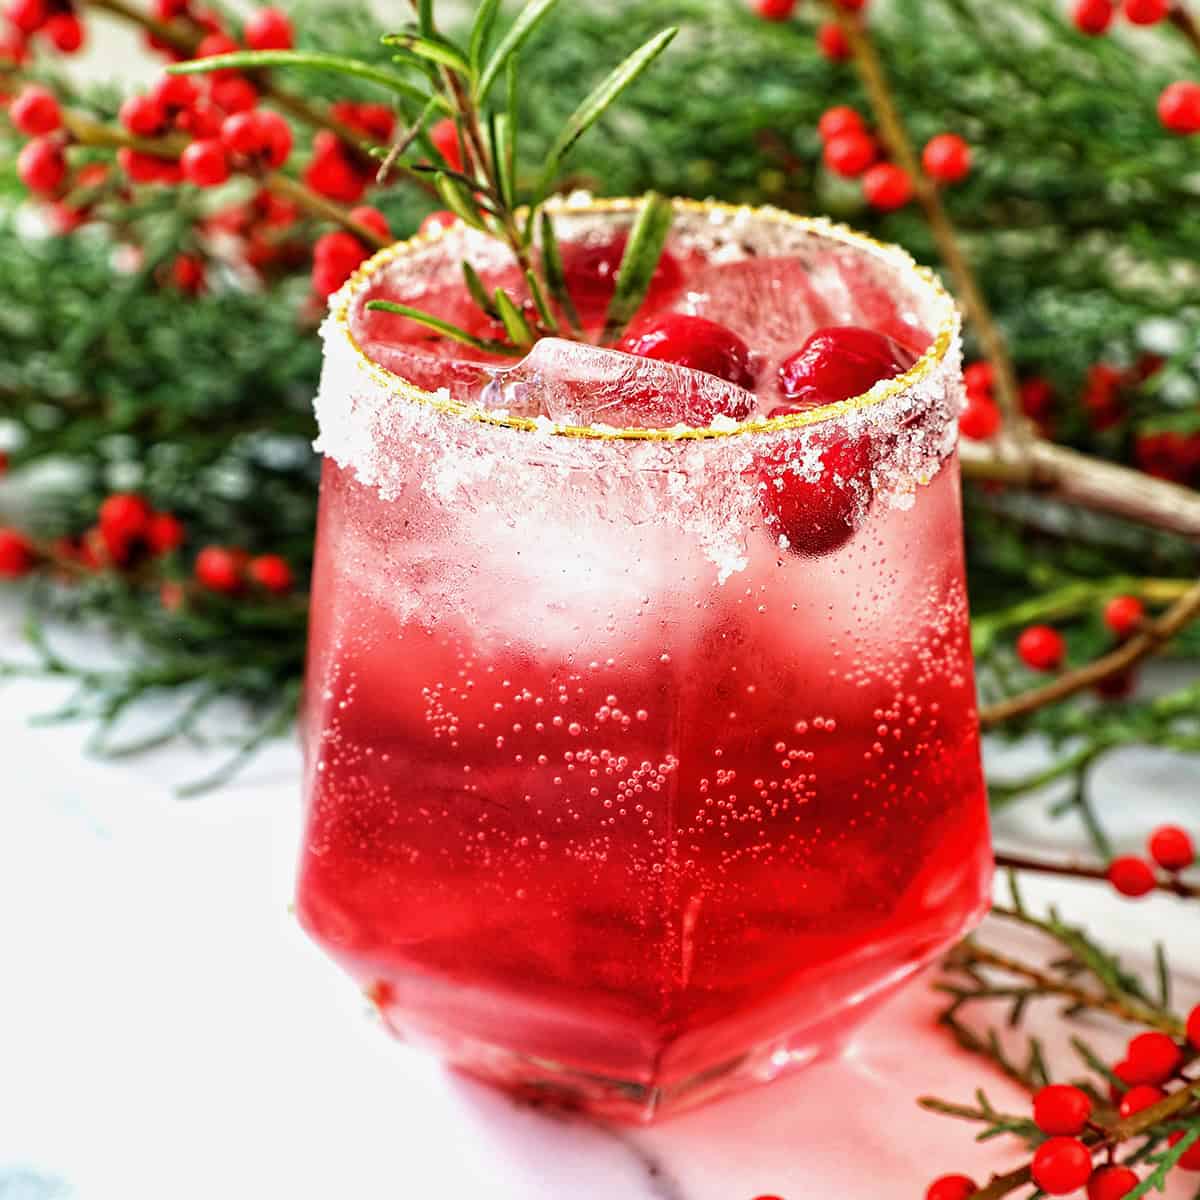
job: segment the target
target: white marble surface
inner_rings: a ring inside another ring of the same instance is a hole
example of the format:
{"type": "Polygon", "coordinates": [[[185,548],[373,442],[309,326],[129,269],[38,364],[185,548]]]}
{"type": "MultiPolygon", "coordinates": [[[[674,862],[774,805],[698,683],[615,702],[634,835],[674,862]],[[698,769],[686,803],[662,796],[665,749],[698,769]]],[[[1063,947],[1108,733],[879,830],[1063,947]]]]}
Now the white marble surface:
{"type": "MultiPolygon", "coordinates": [[[[299,824],[296,750],[290,743],[273,746],[233,784],[216,793],[181,802],[171,787],[210,768],[212,755],[181,747],[129,762],[101,764],[82,756],[85,729],[30,726],[29,717],[63,700],[58,684],[22,681],[0,692],[0,1200],[327,1200],[331,1197],[464,1200],[747,1200],[766,1192],[790,1200],[835,1197],[920,1197],[929,1178],[951,1168],[981,1175],[1014,1160],[1001,1145],[974,1146],[969,1128],[917,1110],[912,1099],[923,1091],[963,1100],[984,1080],[997,1103],[1021,1105],[1017,1091],[953,1048],[931,1022],[936,1000],[920,980],[867,1026],[848,1057],[644,1132],[615,1131],[531,1112],[388,1039],[370,1019],[355,988],[304,939],[287,911],[299,824]]],[[[1181,970],[1181,1002],[1200,997],[1196,956],[1200,916],[1166,897],[1131,905],[1090,884],[1033,881],[1029,899],[1053,898],[1138,958],[1147,950],[1147,930],[1165,938],[1181,970]]],[[[1198,825],[1200,764],[1166,756],[1129,754],[1100,777],[1099,802],[1127,846],[1154,822],[1171,816],[1198,825]]],[[[1000,822],[1002,840],[1068,852],[1083,845],[1069,822],[1049,823],[1036,803],[1000,822]]],[[[15,608],[0,606],[0,657],[16,646],[15,608]]],[[[1095,1040],[1116,1046],[1116,1036],[1098,1026],[1095,1040]]]]}

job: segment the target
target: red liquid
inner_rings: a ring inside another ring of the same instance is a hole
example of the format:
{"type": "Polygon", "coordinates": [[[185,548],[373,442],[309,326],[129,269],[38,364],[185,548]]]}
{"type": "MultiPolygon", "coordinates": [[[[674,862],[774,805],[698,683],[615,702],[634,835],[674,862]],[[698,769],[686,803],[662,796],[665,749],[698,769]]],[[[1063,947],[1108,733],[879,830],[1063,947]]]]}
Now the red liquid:
{"type": "MultiPolygon", "coordinates": [[[[748,530],[743,565],[720,584],[701,539],[644,510],[647,483],[631,501],[618,471],[573,472],[541,512],[526,500],[485,502],[505,485],[503,472],[479,481],[453,506],[436,493],[438,453],[413,455],[410,483],[388,500],[330,460],[323,480],[306,716],[309,818],[301,864],[298,909],[308,931],[362,984],[394,1031],[427,1043],[450,1060],[511,1087],[527,1086],[607,1114],[645,1119],[806,1061],[839,1045],[872,1005],[976,921],[987,901],[990,856],[963,583],[957,468],[951,457],[905,508],[874,502],[847,543],[815,559],[781,551],[766,524],[748,530]]],[[[540,472],[517,430],[488,432],[514,441],[508,472],[540,472]]],[[[468,444],[475,431],[451,416],[444,436],[468,444]]],[[[622,444],[598,443],[597,453],[625,454],[622,444]]]]}

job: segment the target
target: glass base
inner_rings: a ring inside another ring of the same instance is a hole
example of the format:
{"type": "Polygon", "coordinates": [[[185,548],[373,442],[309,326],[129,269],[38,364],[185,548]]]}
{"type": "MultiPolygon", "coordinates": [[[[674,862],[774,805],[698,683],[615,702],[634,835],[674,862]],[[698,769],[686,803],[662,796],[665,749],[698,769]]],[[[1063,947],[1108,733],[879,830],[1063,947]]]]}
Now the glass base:
{"type": "Polygon", "coordinates": [[[771,1038],[730,1059],[678,1079],[657,1084],[592,1074],[554,1061],[522,1055],[505,1048],[469,1038],[455,1038],[452,1044],[440,1042],[430,1047],[455,1070],[502,1089],[530,1106],[579,1113],[613,1122],[642,1125],[656,1123],[722,1097],[769,1082],[819,1061],[840,1055],[860,1025],[924,964],[915,963],[890,977],[881,987],[856,998],[849,1008],[842,1008],[827,1020],[771,1038]]]}

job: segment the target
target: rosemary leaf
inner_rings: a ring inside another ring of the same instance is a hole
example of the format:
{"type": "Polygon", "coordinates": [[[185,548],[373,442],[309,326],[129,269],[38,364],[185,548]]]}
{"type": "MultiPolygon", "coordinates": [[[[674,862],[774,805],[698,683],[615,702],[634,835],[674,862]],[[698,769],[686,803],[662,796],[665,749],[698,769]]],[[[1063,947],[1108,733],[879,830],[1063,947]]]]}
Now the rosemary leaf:
{"type": "Polygon", "coordinates": [[[482,0],[476,12],[470,33],[468,56],[472,72],[478,74],[495,22],[499,7],[499,0],[482,0]]]}
{"type": "Polygon", "coordinates": [[[534,304],[537,309],[542,326],[550,333],[557,333],[559,328],[558,322],[549,305],[543,288],[537,276],[536,272],[531,269],[526,271],[525,276],[534,304]]]}
{"type": "Polygon", "coordinates": [[[651,191],[646,196],[629,236],[617,274],[615,291],[607,312],[605,324],[605,339],[616,339],[642,305],[659,262],[673,221],[674,211],[670,201],[651,191]]]}
{"type": "Polygon", "coordinates": [[[558,0],[530,0],[503,38],[484,68],[475,91],[475,101],[482,103],[500,71],[504,69],[510,57],[519,51],[524,44],[555,6],[558,0]]]}
{"type": "Polygon", "coordinates": [[[472,298],[479,308],[488,316],[494,319],[499,319],[499,314],[480,277],[472,265],[464,260],[461,265],[465,283],[472,298]]]}
{"type": "Polygon", "coordinates": [[[532,346],[536,338],[526,319],[503,288],[497,288],[494,294],[494,304],[507,333],[514,344],[524,350],[532,346]]]}
{"type": "Polygon", "coordinates": [[[582,324],[566,284],[564,269],[551,216],[543,210],[540,214],[540,239],[543,270],[550,293],[564,313],[571,328],[576,333],[582,333],[582,324]]]}
{"type": "MultiPolygon", "coordinates": [[[[384,44],[396,47],[421,59],[431,62],[465,76],[469,75],[471,70],[468,60],[458,48],[445,39],[424,37],[406,33],[400,34],[386,35],[382,40],[384,44]]],[[[404,61],[402,57],[395,61],[404,61]]]]}
{"type": "Polygon", "coordinates": [[[474,200],[470,191],[455,178],[443,171],[438,171],[435,177],[435,185],[446,207],[467,224],[477,229],[487,230],[479,209],[474,200]]]}
{"type": "Polygon", "coordinates": [[[367,302],[366,308],[371,311],[381,311],[403,316],[448,338],[487,352],[515,356],[518,352],[515,348],[504,343],[479,338],[457,326],[433,315],[408,306],[385,300],[372,300],[367,302]]]}

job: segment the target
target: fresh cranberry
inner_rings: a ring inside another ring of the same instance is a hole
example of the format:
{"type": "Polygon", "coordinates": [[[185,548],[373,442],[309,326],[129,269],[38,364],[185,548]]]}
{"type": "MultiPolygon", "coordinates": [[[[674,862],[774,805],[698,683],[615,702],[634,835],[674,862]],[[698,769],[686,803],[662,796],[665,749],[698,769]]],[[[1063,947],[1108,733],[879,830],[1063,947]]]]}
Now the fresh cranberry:
{"type": "Polygon", "coordinates": [[[234,72],[223,72],[208,76],[208,93],[210,101],[225,114],[248,112],[256,107],[259,97],[256,88],[245,76],[234,72]]]}
{"type": "Polygon", "coordinates": [[[1121,1099],[1119,1107],[1119,1114],[1122,1119],[1127,1118],[1165,1099],[1166,1093],[1158,1087],[1146,1084],[1138,1084],[1128,1090],[1121,1099]]]}
{"type": "Polygon", "coordinates": [[[1053,1137],[1040,1145],[1035,1152],[1031,1164],[1031,1173],[1034,1183],[1049,1195],[1066,1195],[1084,1186],[1088,1181],[1092,1172],[1091,1152],[1079,1139],[1070,1137],[1053,1137]]]}
{"type": "Polygon", "coordinates": [[[254,50],[287,50],[293,46],[293,34],[291,22],[286,13],[277,8],[264,8],[256,11],[247,20],[244,27],[244,37],[247,46],[254,50]]]}
{"type": "MultiPolygon", "coordinates": [[[[789,468],[791,457],[785,444],[766,458],[760,470],[759,487],[768,531],[786,548],[797,554],[815,557],[830,553],[847,543],[857,530],[870,502],[871,441],[867,436],[826,441],[822,447],[820,476],[814,480],[789,468]]],[[[799,410],[782,405],[771,412],[771,418],[799,410]]]]}
{"type": "Polygon", "coordinates": [[[65,11],[53,13],[44,23],[40,32],[56,50],[63,54],[70,55],[78,52],[83,46],[85,40],[84,27],[78,16],[74,12],[65,11]]]}
{"type": "Polygon", "coordinates": [[[826,142],[823,153],[823,160],[829,169],[840,176],[851,178],[861,175],[877,158],[878,148],[874,138],[862,131],[851,131],[834,137],[826,142]]]}
{"type": "Polygon", "coordinates": [[[237,157],[263,163],[270,168],[277,168],[288,158],[292,144],[291,128],[284,118],[272,110],[254,110],[236,113],[226,118],[221,127],[221,141],[226,151],[237,157]]]}
{"type": "Polygon", "coordinates": [[[778,22],[788,21],[795,10],[797,0],[754,0],[754,11],[761,17],[767,20],[778,22]]]}
{"type": "Polygon", "coordinates": [[[818,133],[822,140],[827,142],[837,137],[850,133],[865,132],[865,124],[862,117],[855,109],[844,105],[830,108],[823,113],[818,122],[818,133]]]}
{"type": "Polygon", "coordinates": [[[350,220],[372,231],[381,239],[385,241],[391,240],[392,235],[389,223],[383,213],[378,209],[369,205],[361,205],[350,210],[349,215],[350,220]]]}
{"type": "Polygon", "coordinates": [[[1136,689],[1139,674],[1131,669],[1103,676],[1094,686],[1094,694],[1107,701],[1118,701],[1128,699],[1136,689]]]}
{"type": "Polygon", "coordinates": [[[250,580],[261,589],[276,595],[286,594],[293,587],[294,577],[291,568],[285,559],[277,555],[262,555],[251,559],[246,569],[246,573],[250,580]]]}
{"type": "Polygon", "coordinates": [[[185,76],[163,75],[150,89],[149,95],[158,105],[169,120],[181,113],[191,109],[198,101],[200,93],[194,81],[185,76]]]}
{"type": "Polygon", "coordinates": [[[159,555],[167,554],[180,547],[185,539],[185,529],[181,521],[169,512],[158,512],[151,514],[146,526],[145,539],[152,553],[159,555]]]}
{"type": "Polygon", "coordinates": [[[968,393],[992,394],[995,384],[995,371],[992,364],[984,360],[969,363],[964,369],[963,376],[965,385],[968,393]]]}
{"type": "Polygon", "coordinates": [[[228,159],[222,142],[218,139],[203,139],[192,142],[183,152],[180,163],[185,179],[199,187],[211,187],[220,185],[229,178],[230,170],[228,159]]]}
{"type": "Polygon", "coordinates": [[[1114,19],[1115,9],[1112,0],[1077,0],[1072,12],[1072,19],[1077,29],[1090,36],[1097,36],[1106,32],[1114,19]]]}
{"type": "Polygon", "coordinates": [[[246,557],[243,552],[211,544],[201,549],[197,555],[194,566],[195,579],[203,588],[217,593],[234,594],[242,588],[246,557]]]}
{"type": "Polygon", "coordinates": [[[335,231],[324,235],[314,244],[312,283],[315,291],[324,298],[339,289],[368,256],[368,251],[357,238],[345,231],[335,231]]]}
{"type": "Polygon", "coordinates": [[[203,290],[206,278],[203,260],[194,255],[180,253],[172,262],[170,270],[170,280],[173,286],[181,291],[191,294],[197,294],[203,290]]]}
{"type": "Polygon", "coordinates": [[[313,137],[313,153],[304,175],[305,183],[320,195],[347,204],[355,204],[360,200],[370,181],[370,177],[351,160],[344,144],[335,134],[328,130],[320,130],[313,137]]]}
{"type": "Polygon", "coordinates": [[[46,0],[10,0],[4,11],[9,21],[21,34],[28,35],[34,33],[43,26],[50,14],[46,0]]]}
{"type": "Polygon", "coordinates": [[[1161,1084],[1172,1078],[1183,1063],[1183,1054],[1176,1042],[1166,1033],[1151,1031],[1134,1036],[1127,1045],[1126,1060],[1131,1066],[1130,1079],[1137,1084],[1161,1084]]]}
{"type": "Polygon", "coordinates": [[[1087,1200],[1122,1200],[1139,1182],[1139,1176],[1129,1167],[1119,1165],[1110,1165],[1099,1168],[1092,1176],[1087,1185],[1087,1200]]]}
{"type": "Polygon", "coordinates": [[[16,129],[27,136],[39,136],[54,132],[61,126],[61,112],[56,96],[46,88],[36,85],[27,85],[13,100],[9,108],[9,117],[16,129]]]}
{"type": "Polygon", "coordinates": [[[197,140],[219,138],[225,115],[217,106],[207,99],[198,99],[195,103],[176,116],[176,125],[197,140]]]}
{"type": "Polygon", "coordinates": [[[1053,1084],[1042,1087],[1033,1097],[1033,1114],[1034,1122],[1042,1132],[1052,1135],[1077,1135],[1083,1131],[1091,1115],[1092,1103],[1087,1094],[1073,1085],[1053,1084]]]}
{"type": "Polygon", "coordinates": [[[1021,632],[1016,643],[1017,653],[1023,663],[1032,670],[1047,672],[1057,670],[1063,663],[1066,651],[1065,640],[1059,632],[1050,626],[1042,624],[1027,627],[1021,632]]]}
{"type": "Polygon", "coordinates": [[[1150,25],[1158,23],[1166,17],[1170,9],[1170,0],[1124,0],[1123,11],[1125,18],[1133,24],[1140,25],[1150,25]]]}
{"type": "Polygon", "coordinates": [[[152,0],[151,7],[151,13],[156,20],[165,23],[187,15],[189,10],[189,0],[152,0]]]}
{"type": "Polygon", "coordinates": [[[1002,422],[1000,410],[994,401],[988,396],[969,393],[964,407],[959,417],[959,428],[962,436],[971,440],[990,440],[999,430],[1002,422]]]}
{"type": "Polygon", "coordinates": [[[1038,422],[1043,421],[1050,415],[1054,402],[1054,387],[1048,380],[1038,376],[1033,376],[1021,382],[1019,389],[1019,399],[1022,412],[1032,420],[1038,422]]]}
{"type": "Polygon", "coordinates": [[[167,115],[163,107],[152,94],[128,96],[120,106],[119,119],[126,129],[136,137],[151,138],[163,133],[167,124],[167,115]]]}
{"type": "MultiPolygon", "coordinates": [[[[627,234],[621,234],[607,241],[595,243],[569,243],[560,248],[567,289],[584,323],[603,317],[614,295],[617,273],[627,242],[627,234]]],[[[643,307],[648,312],[665,306],[682,284],[682,272],[675,258],[668,252],[663,252],[651,281],[643,307]]]]}
{"type": "Polygon", "coordinates": [[[927,174],[933,179],[942,183],[957,183],[970,173],[972,155],[968,144],[960,135],[945,133],[933,137],[924,148],[921,162],[927,174]]]}
{"type": "Polygon", "coordinates": [[[15,579],[25,576],[32,570],[35,560],[34,548],[27,538],[16,530],[0,527],[0,579],[15,579]]]}
{"type": "Polygon", "coordinates": [[[1145,616],[1145,609],[1141,600],[1131,595],[1119,595],[1108,601],[1103,610],[1103,621],[1110,631],[1120,638],[1127,638],[1140,626],[1145,616]]]}
{"type": "Polygon", "coordinates": [[[1200,1003],[1191,1009],[1186,1022],[1186,1032],[1188,1041],[1194,1050],[1200,1051],[1200,1003]]]}
{"type": "Polygon", "coordinates": [[[901,208],[911,200],[913,195],[912,179],[904,169],[893,163],[880,163],[867,170],[862,177],[862,185],[864,197],[871,206],[882,211],[891,211],[901,208]]]}
{"type": "Polygon", "coordinates": [[[1169,131],[1184,135],[1200,133],[1200,83],[1188,80],[1181,80],[1168,85],[1160,95],[1157,108],[1161,123],[1169,131]]]}
{"type": "Polygon", "coordinates": [[[133,183],[147,184],[167,182],[168,168],[175,166],[172,161],[136,150],[130,147],[121,147],[117,154],[118,165],[133,183]]]}
{"type": "MultiPolygon", "coordinates": [[[[1152,868],[1146,861],[1135,856],[1119,856],[1110,862],[1107,872],[1108,880],[1119,893],[1130,898],[1142,897],[1154,890],[1156,882],[1152,868]]],[[[1128,1083],[1148,1082],[1138,1077],[1140,1073],[1132,1062],[1125,1062],[1127,1073],[1120,1076],[1128,1083]]]]}
{"type": "Polygon", "coordinates": [[[966,1200],[978,1190],[978,1186],[971,1178],[961,1174],[953,1174],[943,1176],[933,1181],[929,1186],[925,1194],[925,1200],[966,1200]]]}
{"type": "Polygon", "coordinates": [[[1171,825],[1164,825],[1155,829],[1151,834],[1148,845],[1151,856],[1159,866],[1166,870],[1173,871],[1183,870],[1192,865],[1195,860],[1195,849],[1191,836],[1182,827],[1171,825]]]}
{"type": "Polygon", "coordinates": [[[749,348],[742,338],[726,327],[703,317],[674,313],[667,313],[630,331],[621,342],[618,348],[630,354],[671,362],[693,370],[705,372],[747,389],[753,389],[756,373],[753,367],[749,348]]]}
{"type": "Polygon", "coordinates": [[[856,326],[831,326],[815,331],[799,350],[785,360],[778,370],[779,391],[792,407],[799,409],[834,403],[864,394],[880,381],[907,372],[916,361],[917,356],[894,339],[876,331],[856,326]]]}
{"type": "Polygon", "coordinates": [[[828,61],[839,62],[849,59],[852,53],[852,49],[845,34],[839,25],[831,22],[820,25],[817,34],[817,44],[820,52],[828,61]]]}
{"type": "Polygon", "coordinates": [[[32,192],[39,195],[51,195],[58,190],[66,178],[67,168],[63,149],[59,142],[48,137],[37,137],[26,143],[17,157],[17,173],[22,183],[32,192]]]}
{"type": "Polygon", "coordinates": [[[119,493],[108,496],[100,505],[98,513],[98,526],[102,538],[112,560],[118,562],[124,561],[133,547],[143,539],[147,531],[151,510],[144,498],[133,493],[119,493]]]}
{"type": "Polygon", "coordinates": [[[203,38],[194,51],[193,57],[199,59],[219,56],[236,52],[241,48],[233,39],[226,34],[214,31],[209,33],[203,38]]]}

